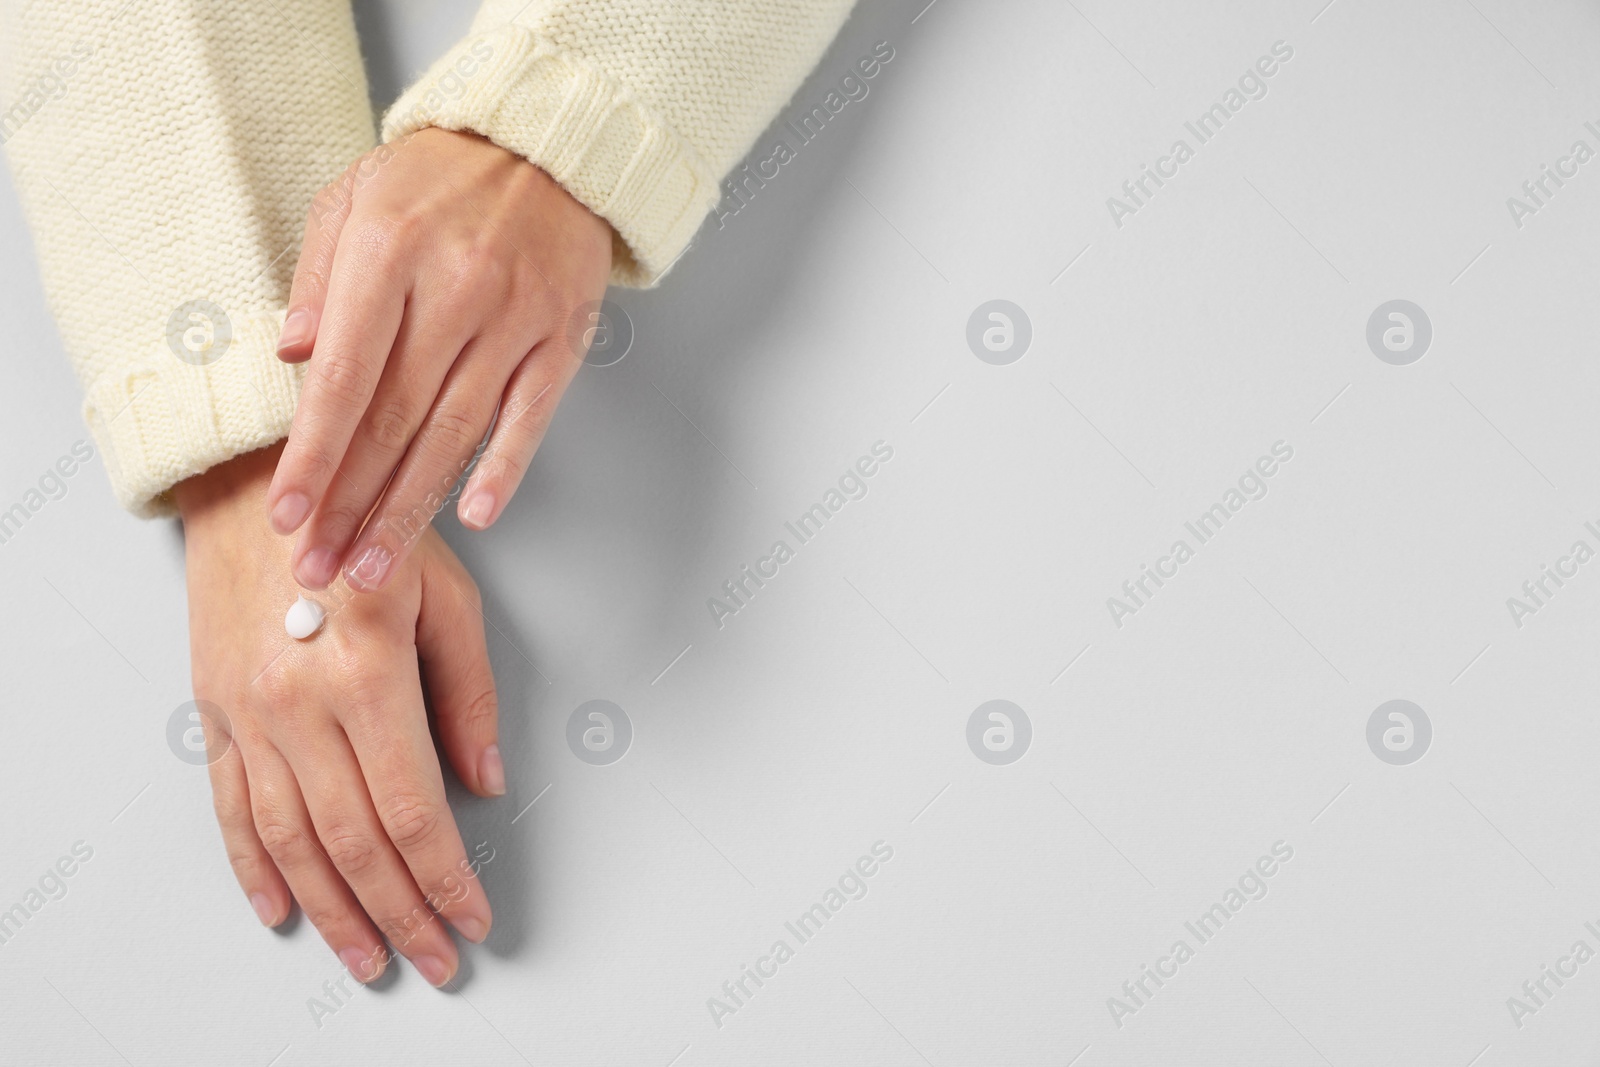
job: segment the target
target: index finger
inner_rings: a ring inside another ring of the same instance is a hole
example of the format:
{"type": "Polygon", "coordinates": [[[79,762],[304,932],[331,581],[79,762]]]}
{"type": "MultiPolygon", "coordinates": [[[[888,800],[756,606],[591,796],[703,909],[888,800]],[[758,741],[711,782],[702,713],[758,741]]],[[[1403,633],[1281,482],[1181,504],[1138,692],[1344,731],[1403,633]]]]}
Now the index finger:
{"type": "MultiPolygon", "coordinates": [[[[354,432],[371,399],[400,329],[408,287],[387,228],[374,230],[361,223],[347,224],[335,255],[327,301],[286,446],[280,458],[267,499],[273,529],[288,535],[301,525],[337,473],[354,432]]],[[[331,579],[338,563],[331,550],[319,549],[329,559],[297,561],[296,574],[319,588],[331,579]]]]}
{"type": "Polygon", "coordinates": [[[310,358],[328,292],[331,273],[342,230],[353,209],[353,199],[358,187],[373,177],[379,168],[393,158],[396,149],[385,142],[350,165],[341,176],[318,192],[308,210],[301,250],[292,282],[285,322],[278,344],[278,359],[290,363],[300,363],[310,358]]]}

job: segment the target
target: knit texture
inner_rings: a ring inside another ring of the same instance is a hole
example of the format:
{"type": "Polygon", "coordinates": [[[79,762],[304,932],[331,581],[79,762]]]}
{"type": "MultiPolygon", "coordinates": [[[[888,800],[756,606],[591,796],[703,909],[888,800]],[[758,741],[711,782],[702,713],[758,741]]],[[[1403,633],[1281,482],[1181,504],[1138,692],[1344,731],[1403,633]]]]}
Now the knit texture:
{"type": "Polygon", "coordinates": [[[383,132],[388,141],[425,126],[474,131],[538,164],[595,213],[611,222],[621,239],[612,276],[616,284],[652,285],[683,251],[707,213],[721,197],[719,183],[798,87],[851,9],[849,0],[485,0],[468,37],[449,51],[388,111],[383,132]]]}
{"type": "MultiPolygon", "coordinates": [[[[349,6],[327,0],[124,0],[103,4],[0,0],[0,138],[33,233],[47,296],[85,394],[84,414],[122,505],[143,516],[171,513],[170,487],[223,461],[286,436],[303,372],[277,361],[275,349],[311,198],[374,144],[375,129],[349,6]]],[[[539,165],[612,226],[618,236],[614,283],[653,285],[682,252],[720,194],[718,183],[796,89],[847,15],[853,0],[487,0],[466,39],[453,46],[389,111],[383,130],[389,141],[426,126],[476,132],[539,165]]]]}

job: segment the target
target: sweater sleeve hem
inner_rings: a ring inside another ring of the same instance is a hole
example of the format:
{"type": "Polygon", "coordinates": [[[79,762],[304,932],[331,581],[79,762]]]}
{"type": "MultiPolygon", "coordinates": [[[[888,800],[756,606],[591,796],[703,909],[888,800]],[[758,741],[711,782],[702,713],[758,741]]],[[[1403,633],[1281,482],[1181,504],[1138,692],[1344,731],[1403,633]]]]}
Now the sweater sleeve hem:
{"type": "Polygon", "coordinates": [[[289,433],[304,367],[282,363],[275,354],[283,316],[281,311],[229,322],[230,338],[218,359],[194,363],[178,356],[175,349],[194,359],[180,343],[169,345],[164,337],[158,350],[146,358],[119,362],[88,384],[83,414],[104,459],[119,504],[140,517],[153,518],[177,513],[170,491],[175,484],[229,459],[274,443],[289,433]]]}
{"type": "Polygon", "coordinates": [[[690,244],[698,227],[720,197],[717,177],[684,138],[620,84],[575,55],[517,25],[505,25],[461,40],[400,98],[384,118],[384,140],[392,142],[426,127],[476,133],[542,168],[578,200],[611,224],[618,238],[612,274],[613,284],[635,287],[653,286],[690,244]]]}

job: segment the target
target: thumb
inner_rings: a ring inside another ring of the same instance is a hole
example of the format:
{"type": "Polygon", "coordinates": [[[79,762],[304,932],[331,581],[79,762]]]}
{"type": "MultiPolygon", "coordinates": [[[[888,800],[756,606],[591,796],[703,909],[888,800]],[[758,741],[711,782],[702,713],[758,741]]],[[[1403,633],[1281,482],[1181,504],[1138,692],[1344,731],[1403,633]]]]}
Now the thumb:
{"type": "Polygon", "coordinates": [[[317,193],[308,211],[300,254],[292,284],[285,322],[278,343],[278,358],[287,363],[304,362],[311,357],[327,295],[331,270],[342,229],[350,214],[357,189],[393,154],[393,148],[386,144],[365,155],[335,180],[317,193]]]}
{"type": "Polygon", "coordinates": [[[479,796],[497,796],[505,794],[505,774],[498,742],[497,693],[487,650],[480,594],[469,574],[435,535],[437,551],[423,552],[421,603],[418,616],[416,641],[443,749],[461,781],[479,796]]]}

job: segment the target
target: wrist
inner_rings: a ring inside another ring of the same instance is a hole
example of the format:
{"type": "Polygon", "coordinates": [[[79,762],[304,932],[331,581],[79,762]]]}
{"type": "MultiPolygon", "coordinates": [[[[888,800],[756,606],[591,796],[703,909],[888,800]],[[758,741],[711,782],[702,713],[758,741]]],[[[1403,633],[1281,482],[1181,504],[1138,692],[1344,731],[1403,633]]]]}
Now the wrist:
{"type": "Polygon", "coordinates": [[[266,494],[284,443],[280,441],[265,448],[233,457],[173,486],[173,497],[186,528],[214,515],[260,512],[264,523],[266,494]]]}

